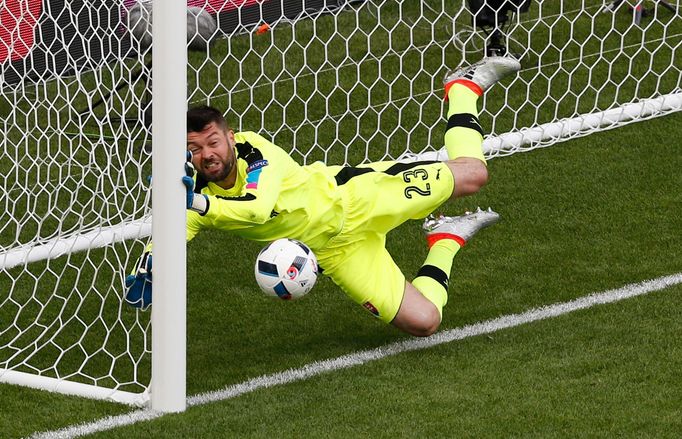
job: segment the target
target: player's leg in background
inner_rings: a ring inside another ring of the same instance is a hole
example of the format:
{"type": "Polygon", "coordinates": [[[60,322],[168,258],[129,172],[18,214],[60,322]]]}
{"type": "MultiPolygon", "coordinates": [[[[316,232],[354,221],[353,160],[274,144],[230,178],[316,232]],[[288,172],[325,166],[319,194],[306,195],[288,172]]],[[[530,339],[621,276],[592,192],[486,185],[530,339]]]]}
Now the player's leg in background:
{"type": "Polygon", "coordinates": [[[485,158],[482,151],[483,131],[478,119],[477,103],[480,96],[495,83],[504,77],[519,70],[521,65],[515,59],[507,57],[489,57],[473,65],[453,71],[447,73],[444,79],[445,93],[445,99],[448,103],[448,124],[444,139],[445,146],[449,157],[448,164],[455,178],[453,197],[459,197],[475,193],[488,182],[488,173],[485,158]]]}

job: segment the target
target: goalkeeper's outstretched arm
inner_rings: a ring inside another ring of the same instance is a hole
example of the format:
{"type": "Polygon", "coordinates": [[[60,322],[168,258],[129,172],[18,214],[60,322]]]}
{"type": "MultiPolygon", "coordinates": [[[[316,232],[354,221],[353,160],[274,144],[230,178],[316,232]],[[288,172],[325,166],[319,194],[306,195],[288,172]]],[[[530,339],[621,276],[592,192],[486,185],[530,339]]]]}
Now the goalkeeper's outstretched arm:
{"type": "MultiPolygon", "coordinates": [[[[152,244],[150,241],[132,273],[127,276],[125,280],[125,292],[124,299],[130,305],[145,311],[152,304],[152,244]]],[[[187,208],[200,214],[205,214],[208,208],[208,198],[203,195],[193,193],[194,183],[192,177],[194,170],[191,166],[191,155],[188,151],[187,162],[185,166],[186,175],[183,179],[187,192],[186,200],[187,208]]],[[[188,222],[187,235],[187,240],[191,240],[198,231],[193,222],[191,227],[188,222]]]]}

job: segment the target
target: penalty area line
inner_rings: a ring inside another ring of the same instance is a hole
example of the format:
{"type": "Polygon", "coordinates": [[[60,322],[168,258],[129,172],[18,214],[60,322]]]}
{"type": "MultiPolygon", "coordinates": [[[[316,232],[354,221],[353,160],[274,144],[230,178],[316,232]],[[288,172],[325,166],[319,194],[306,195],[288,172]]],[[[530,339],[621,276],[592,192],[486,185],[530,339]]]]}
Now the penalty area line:
{"type": "MultiPolygon", "coordinates": [[[[307,379],[325,373],[349,368],[405,352],[420,350],[467,338],[491,333],[501,330],[570,313],[599,305],[611,303],[657,291],[682,283],[682,272],[671,275],[627,285],[620,288],[592,294],[571,301],[535,308],[522,313],[508,315],[462,327],[439,332],[428,338],[404,340],[373,349],[352,353],[335,358],[311,363],[300,368],[287,370],[282,372],[258,377],[225,388],[188,397],[187,402],[188,408],[233,398],[261,389],[273,387],[307,379]]],[[[36,439],[57,439],[77,437],[108,430],[158,418],[166,414],[148,409],[141,409],[135,411],[53,431],[37,433],[30,437],[36,439]]]]}

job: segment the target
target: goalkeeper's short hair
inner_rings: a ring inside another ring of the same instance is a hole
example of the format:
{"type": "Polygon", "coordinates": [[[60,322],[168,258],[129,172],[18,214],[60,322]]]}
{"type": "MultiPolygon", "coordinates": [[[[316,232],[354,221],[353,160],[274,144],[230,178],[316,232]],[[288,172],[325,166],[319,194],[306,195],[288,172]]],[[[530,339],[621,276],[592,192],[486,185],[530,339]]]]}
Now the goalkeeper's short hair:
{"type": "Polygon", "coordinates": [[[207,105],[203,105],[190,108],[187,113],[187,132],[200,132],[204,130],[204,128],[213,122],[225,131],[229,130],[230,128],[223,114],[218,110],[207,105]]]}

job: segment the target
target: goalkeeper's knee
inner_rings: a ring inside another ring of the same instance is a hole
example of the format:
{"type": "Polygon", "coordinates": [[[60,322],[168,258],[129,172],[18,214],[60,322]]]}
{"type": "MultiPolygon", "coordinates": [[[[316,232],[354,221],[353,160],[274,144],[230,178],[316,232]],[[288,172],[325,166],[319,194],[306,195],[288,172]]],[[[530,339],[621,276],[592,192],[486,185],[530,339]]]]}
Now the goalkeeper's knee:
{"type": "Polygon", "coordinates": [[[486,185],[489,179],[488,169],[485,163],[475,158],[462,157],[455,160],[449,160],[447,163],[453,174],[454,180],[454,185],[453,196],[458,197],[470,195],[477,193],[482,187],[486,185]]]}

